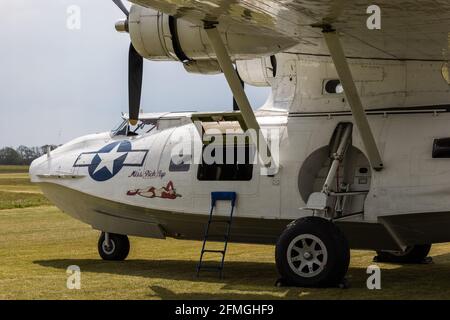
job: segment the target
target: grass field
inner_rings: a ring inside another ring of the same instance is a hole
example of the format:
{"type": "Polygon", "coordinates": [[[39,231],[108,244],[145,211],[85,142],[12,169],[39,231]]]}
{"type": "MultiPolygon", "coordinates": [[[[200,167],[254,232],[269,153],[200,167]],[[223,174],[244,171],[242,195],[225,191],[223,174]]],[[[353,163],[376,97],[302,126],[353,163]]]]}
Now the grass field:
{"type": "Polygon", "coordinates": [[[219,299],[436,299],[450,299],[450,245],[435,245],[432,251],[434,264],[426,265],[404,266],[392,264],[379,264],[382,270],[382,290],[372,291],[366,288],[366,267],[372,264],[373,252],[352,251],[352,259],[348,277],[351,287],[347,289],[278,288],[273,285],[277,277],[274,261],[274,248],[270,246],[231,244],[226,259],[225,276],[223,280],[212,274],[204,274],[199,279],[195,278],[195,268],[202,243],[196,241],[162,240],[131,238],[132,251],[126,262],[103,262],[97,255],[98,232],[64,214],[43,200],[37,189],[29,184],[25,174],[26,168],[13,169],[0,167],[0,208],[9,208],[0,210],[0,299],[219,299]],[[67,290],[66,285],[67,277],[66,270],[69,265],[78,265],[81,269],[81,290],[67,290]]]}
{"type": "Polygon", "coordinates": [[[0,165],[0,174],[7,173],[28,173],[28,166],[16,165],[0,165]]]}

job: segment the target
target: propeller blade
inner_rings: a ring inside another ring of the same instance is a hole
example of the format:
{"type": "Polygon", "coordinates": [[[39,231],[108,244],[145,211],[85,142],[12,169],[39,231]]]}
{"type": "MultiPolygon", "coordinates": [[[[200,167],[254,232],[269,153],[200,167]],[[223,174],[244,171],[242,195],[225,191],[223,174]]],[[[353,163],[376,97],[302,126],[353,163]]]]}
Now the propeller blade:
{"type": "Polygon", "coordinates": [[[139,114],[141,97],[142,88],[143,68],[143,60],[142,56],[138,53],[132,44],[130,44],[129,57],[129,121],[131,125],[136,125],[139,118],[139,114]]]}
{"type": "Polygon", "coordinates": [[[121,0],[112,0],[126,16],[129,17],[129,12],[128,10],[125,6],[121,0]]]}

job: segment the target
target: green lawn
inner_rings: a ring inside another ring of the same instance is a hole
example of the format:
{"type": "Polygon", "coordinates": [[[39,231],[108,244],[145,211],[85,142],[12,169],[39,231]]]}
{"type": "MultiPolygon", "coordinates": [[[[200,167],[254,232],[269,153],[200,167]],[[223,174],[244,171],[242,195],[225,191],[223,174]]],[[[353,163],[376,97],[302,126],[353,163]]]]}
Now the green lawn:
{"type": "MultiPolygon", "coordinates": [[[[41,193],[40,189],[35,185],[31,183],[28,173],[14,172],[9,171],[6,173],[0,173],[0,192],[29,193],[41,193]]],[[[5,195],[0,195],[0,208],[2,205],[1,204],[5,195]]],[[[36,205],[40,205],[44,203],[37,202],[36,205]]],[[[13,208],[16,206],[9,207],[4,207],[2,208],[13,208]]]]}
{"type": "Polygon", "coordinates": [[[379,264],[382,270],[382,290],[372,291],[366,288],[366,267],[372,264],[373,252],[352,251],[352,260],[348,275],[351,289],[336,289],[278,288],[274,286],[277,276],[274,261],[274,246],[230,244],[225,265],[225,277],[222,281],[214,274],[204,273],[198,280],[195,276],[195,269],[202,243],[196,241],[162,240],[131,238],[131,253],[126,262],[106,262],[99,259],[97,252],[98,232],[62,213],[54,206],[43,206],[31,199],[34,193],[18,193],[23,201],[30,201],[38,206],[25,208],[0,210],[0,299],[201,299],[397,299],[450,299],[450,244],[434,245],[432,253],[435,263],[430,265],[411,265],[379,264]],[[66,270],[69,265],[78,265],[81,269],[81,290],[70,290],[66,288],[67,275],[66,270]]]}
{"type": "Polygon", "coordinates": [[[4,209],[21,208],[33,207],[37,206],[50,205],[51,203],[41,194],[29,192],[7,191],[2,191],[6,189],[0,189],[0,210],[4,209]]]}
{"type": "Polygon", "coordinates": [[[37,186],[31,183],[28,174],[28,166],[0,166],[0,210],[6,209],[23,208],[47,205],[52,205],[42,194],[37,186]]]}
{"type": "Polygon", "coordinates": [[[28,171],[29,167],[24,165],[0,165],[0,173],[28,173],[28,171]]]}
{"type": "Polygon", "coordinates": [[[0,185],[7,186],[12,186],[16,185],[21,186],[31,186],[32,184],[29,177],[27,173],[0,173],[0,185]]]}

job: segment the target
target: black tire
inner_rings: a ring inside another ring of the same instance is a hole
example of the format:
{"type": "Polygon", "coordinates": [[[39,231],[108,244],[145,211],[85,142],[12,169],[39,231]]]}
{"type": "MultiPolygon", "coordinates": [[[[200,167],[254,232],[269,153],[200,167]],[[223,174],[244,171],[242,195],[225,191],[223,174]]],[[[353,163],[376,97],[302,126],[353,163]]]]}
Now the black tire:
{"type": "Polygon", "coordinates": [[[106,233],[102,232],[99,238],[98,245],[98,250],[99,254],[103,260],[114,261],[122,261],[126,259],[129,253],[130,247],[129,238],[125,235],[121,235],[117,234],[109,233],[109,237],[111,244],[111,248],[106,248],[105,238],[105,234],[106,233]]]}
{"type": "Polygon", "coordinates": [[[407,264],[418,264],[423,263],[425,259],[428,255],[431,248],[431,244],[426,244],[422,245],[414,245],[409,247],[403,252],[397,252],[377,251],[376,261],[379,262],[402,263],[407,264]]]}
{"type": "Polygon", "coordinates": [[[322,218],[316,217],[307,217],[295,221],[288,225],[279,238],[277,242],[275,256],[277,269],[284,283],[291,285],[303,287],[318,287],[337,286],[342,282],[347,272],[350,260],[350,251],[347,240],[341,230],[331,222],[322,218]],[[302,240],[296,240],[305,237],[306,245],[311,246],[305,251],[302,240]],[[305,257],[305,252],[314,256],[310,260],[302,261],[311,257],[305,257]],[[308,264],[301,269],[302,263],[311,263],[313,270],[311,270],[308,264]],[[311,250],[314,241],[316,242],[315,247],[311,250]],[[302,244],[301,248],[296,245],[300,242],[302,244]],[[320,251],[325,252],[326,256],[322,254],[320,256],[320,251]],[[304,259],[298,262],[292,259],[304,259]],[[326,250],[320,250],[323,245],[326,250]],[[296,249],[302,249],[303,254],[296,249]],[[293,255],[294,250],[299,255],[293,255]],[[321,262],[316,264],[314,261],[321,262]],[[308,268],[305,273],[305,267],[308,268]],[[310,240],[308,244],[308,237],[310,240]]]}

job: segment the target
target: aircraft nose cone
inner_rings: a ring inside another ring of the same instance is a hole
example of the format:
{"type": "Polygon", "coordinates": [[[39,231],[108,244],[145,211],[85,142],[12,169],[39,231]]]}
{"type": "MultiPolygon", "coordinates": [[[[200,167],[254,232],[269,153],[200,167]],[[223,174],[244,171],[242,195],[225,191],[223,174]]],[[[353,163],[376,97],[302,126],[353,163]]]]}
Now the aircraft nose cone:
{"type": "Polygon", "coordinates": [[[38,176],[44,174],[45,168],[45,164],[47,161],[47,156],[45,155],[39,158],[35,159],[30,165],[29,170],[29,174],[31,182],[38,182],[38,176]]]}
{"type": "Polygon", "coordinates": [[[29,170],[29,174],[31,182],[35,182],[35,178],[37,177],[37,166],[38,168],[37,160],[39,159],[34,159],[30,165],[29,170]]]}

